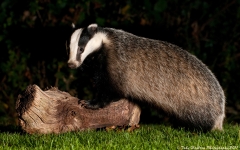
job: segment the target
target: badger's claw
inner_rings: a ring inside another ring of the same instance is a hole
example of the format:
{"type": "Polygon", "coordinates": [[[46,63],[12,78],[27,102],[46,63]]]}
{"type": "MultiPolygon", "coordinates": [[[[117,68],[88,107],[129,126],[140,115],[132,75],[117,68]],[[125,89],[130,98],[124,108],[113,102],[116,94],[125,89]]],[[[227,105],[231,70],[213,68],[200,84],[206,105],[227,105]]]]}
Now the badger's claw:
{"type": "Polygon", "coordinates": [[[86,100],[79,100],[78,103],[81,107],[85,107],[86,104],[87,106],[88,101],[86,100]]]}
{"type": "Polygon", "coordinates": [[[88,109],[98,109],[101,107],[97,104],[93,104],[94,101],[92,100],[80,100],[79,103],[80,106],[88,109]]]}

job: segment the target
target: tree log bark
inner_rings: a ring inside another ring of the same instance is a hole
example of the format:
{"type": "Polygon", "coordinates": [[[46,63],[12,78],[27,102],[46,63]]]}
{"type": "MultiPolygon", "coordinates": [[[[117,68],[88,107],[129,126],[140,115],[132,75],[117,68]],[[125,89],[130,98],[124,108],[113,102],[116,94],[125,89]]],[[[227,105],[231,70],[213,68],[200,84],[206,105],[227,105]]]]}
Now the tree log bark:
{"type": "Polygon", "coordinates": [[[116,102],[113,102],[109,105],[103,108],[95,110],[87,109],[79,105],[80,101],[79,99],[70,95],[69,93],[61,91],[54,87],[53,87],[48,90],[44,91],[40,89],[37,85],[30,85],[23,93],[19,95],[16,104],[16,112],[17,110],[20,125],[24,131],[31,134],[34,133],[46,134],[51,133],[62,133],[72,131],[80,131],[88,129],[94,129],[113,126],[134,126],[138,125],[141,111],[139,107],[126,99],[122,99],[116,102]]]}

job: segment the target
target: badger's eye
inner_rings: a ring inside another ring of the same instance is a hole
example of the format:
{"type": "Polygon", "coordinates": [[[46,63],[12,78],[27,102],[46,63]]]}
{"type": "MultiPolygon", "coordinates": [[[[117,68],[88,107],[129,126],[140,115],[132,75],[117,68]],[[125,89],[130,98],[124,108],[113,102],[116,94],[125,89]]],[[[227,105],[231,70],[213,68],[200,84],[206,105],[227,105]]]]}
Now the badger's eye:
{"type": "Polygon", "coordinates": [[[84,48],[79,46],[77,51],[79,52],[77,53],[83,53],[84,49],[84,48]]]}

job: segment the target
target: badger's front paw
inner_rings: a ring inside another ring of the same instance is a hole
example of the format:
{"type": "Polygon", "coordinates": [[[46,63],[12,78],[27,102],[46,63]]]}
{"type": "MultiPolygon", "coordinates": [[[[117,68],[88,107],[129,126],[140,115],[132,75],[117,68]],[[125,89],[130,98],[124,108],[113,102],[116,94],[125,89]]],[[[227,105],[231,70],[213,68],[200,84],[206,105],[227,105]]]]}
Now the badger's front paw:
{"type": "Polygon", "coordinates": [[[100,105],[94,102],[96,101],[92,100],[80,100],[79,103],[80,106],[88,109],[99,109],[100,107],[100,105]]]}

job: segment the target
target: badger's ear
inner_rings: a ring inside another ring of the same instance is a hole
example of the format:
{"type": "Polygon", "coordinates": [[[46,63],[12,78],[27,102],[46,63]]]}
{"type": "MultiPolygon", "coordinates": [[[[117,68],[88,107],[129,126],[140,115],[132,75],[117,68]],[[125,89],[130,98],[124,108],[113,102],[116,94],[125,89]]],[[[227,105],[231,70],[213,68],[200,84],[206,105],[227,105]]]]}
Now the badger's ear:
{"type": "Polygon", "coordinates": [[[88,26],[88,32],[91,34],[93,34],[97,32],[98,25],[96,24],[92,24],[88,26]]]}
{"type": "Polygon", "coordinates": [[[76,27],[74,23],[71,24],[73,25],[71,25],[74,30],[75,28],[76,27]]]}

